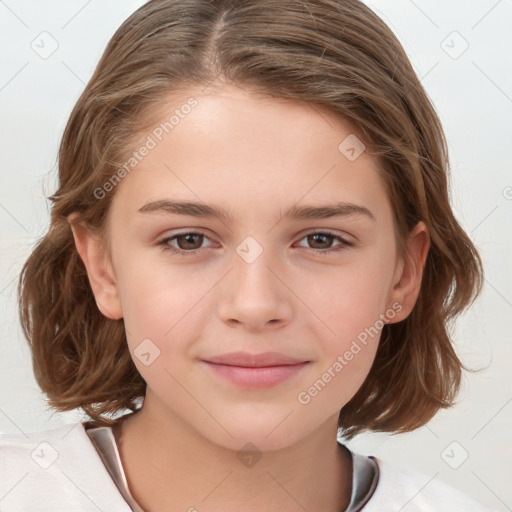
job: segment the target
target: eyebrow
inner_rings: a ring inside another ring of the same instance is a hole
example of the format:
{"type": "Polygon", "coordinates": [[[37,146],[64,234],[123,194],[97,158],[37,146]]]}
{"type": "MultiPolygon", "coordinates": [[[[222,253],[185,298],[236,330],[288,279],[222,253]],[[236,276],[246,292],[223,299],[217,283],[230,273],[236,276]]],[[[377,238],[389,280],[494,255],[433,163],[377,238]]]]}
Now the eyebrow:
{"type": "MultiPolygon", "coordinates": [[[[228,211],[222,207],[200,203],[185,201],[177,201],[166,199],[162,199],[149,202],[138,209],[138,212],[146,214],[164,213],[206,218],[213,218],[218,219],[224,222],[229,222],[233,219],[228,211]]],[[[374,216],[370,210],[363,206],[350,203],[335,203],[331,205],[313,206],[292,206],[281,218],[292,220],[306,220],[323,219],[333,217],[365,216],[374,221],[376,220],[374,216]]]]}

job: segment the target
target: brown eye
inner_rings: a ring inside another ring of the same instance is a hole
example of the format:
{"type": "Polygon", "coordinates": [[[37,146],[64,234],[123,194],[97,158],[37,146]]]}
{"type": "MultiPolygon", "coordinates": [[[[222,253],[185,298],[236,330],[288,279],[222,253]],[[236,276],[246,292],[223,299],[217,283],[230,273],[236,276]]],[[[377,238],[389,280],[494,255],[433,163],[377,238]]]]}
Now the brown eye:
{"type": "Polygon", "coordinates": [[[199,254],[200,250],[208,248],[208,246],[203,246],[205,240],[211,242],[209,238],[204,234],[197,232],[184,232],[171,236],[170,236],[160,241],[158,244],[165,251],[175,254],[186,256],[191,256],[199,254]]]}
{"type": "Polygon", "coordinates": [[[319,231],[307,234],[301,239],[301,243],[299,243],[299,247],[303,247],[316,255],[327,256],[344,250],[354,245],[354,244],[333,233],[319,231]]]}
{"type": "Polygon", "coordinates": [[[198,249],[202,246],[204,235],[197,233],[188,233],[186,234],[180,235],[173,237],[177,242],[178,248],[182,250],[191,250],[198,249]]]}
{"type": "Polygon", "coordinates": [[[331,247],[332,243],[336,237],[327,233],[315,233],[307,236],[308,241],[312,249],[327,249],[331,247]]]}

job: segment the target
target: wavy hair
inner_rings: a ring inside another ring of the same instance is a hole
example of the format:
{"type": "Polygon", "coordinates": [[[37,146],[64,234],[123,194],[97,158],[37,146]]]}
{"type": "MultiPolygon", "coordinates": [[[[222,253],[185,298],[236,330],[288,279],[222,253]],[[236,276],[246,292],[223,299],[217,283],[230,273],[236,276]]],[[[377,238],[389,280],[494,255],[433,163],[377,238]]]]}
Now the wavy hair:
{"type": "Polygon", "coordinates": [[[17,287],[22,328],[31,348],[35,376],[50,405],[62,411],[81,407],[97,425],[113,423],[112,415],[127,408],[135,410],[146,387],[129,354],[123,320],[112,320],[99,313],[82,260],[77,253],[68,216],[75,211],[88,229],[102,234],[115,188],[99,200],[96,191],[115,175],[133,142],[133,136],[146,126],[155,109],[171,92],[199,85],[231,83],[273,97],[306,102],[325,108],[354,124],[372,148],[392,206],[399,253],[404,254],[408,234],[420,220],[426,223],[431,239],[419,296],[410,316],[400,322],[384,326],[375,361],[362,387],[340,412],[339,425],[347,439],[365,430],[396,432],[410,431],[425,424],[440,408],[450,406],[457,394],[463,367],[450,341],[450,322],[476,299],[483,282],[482,262],[473,243],[454,217],[450,204],[448,185],[449,162],[445,137],[438,115],[413,69],[402,46],[386,24],[359,0],[151,0],[132,14],[112,36],[92,76],[71,113],[60,144],[58,189],[52,196],[51,224],[23,266],[17,287]]]}

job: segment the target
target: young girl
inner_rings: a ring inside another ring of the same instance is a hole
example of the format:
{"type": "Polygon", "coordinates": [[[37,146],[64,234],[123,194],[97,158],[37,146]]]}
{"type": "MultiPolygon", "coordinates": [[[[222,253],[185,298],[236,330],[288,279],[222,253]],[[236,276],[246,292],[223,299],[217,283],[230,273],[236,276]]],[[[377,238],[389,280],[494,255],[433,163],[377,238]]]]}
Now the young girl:
{"type": "Polygon", "coordinates": [[[39,433],[3,436],[0,445],[0,504],[3,511],[160,511],[389,511],[490,510],[441,482],[350,451],[343,443],[362,431],[407,432],[426,424],[440,408],[451,406],[458,389],[462,366],[448,338],[449,322],[470,305],[482,287],[482,265],[476,249],[453,216],[447,192],[447,150],[441,124],[398,41],[382,21],[362,3],[352,0],[151,0],[128,18],[114,35],[70,117],[59,152],[59,188],[53,196],[51,226],[22,269],[19,293],[22,326],[32,349],[35,375],[51,406],[61,411],[82,408],[90,420],[39,433]]]}

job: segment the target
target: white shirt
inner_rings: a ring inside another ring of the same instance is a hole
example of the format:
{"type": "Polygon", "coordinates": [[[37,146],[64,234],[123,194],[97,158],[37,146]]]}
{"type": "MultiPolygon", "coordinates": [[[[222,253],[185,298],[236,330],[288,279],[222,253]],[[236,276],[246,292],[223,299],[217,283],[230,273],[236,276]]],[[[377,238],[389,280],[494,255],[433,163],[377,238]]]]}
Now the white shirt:
{"type": "MultiPolygon", "coordinates": [[[[0,511],[5,512],[99,512],[131,512],[132,509],[111,476],[82,423],[75,423],[47,431],[28,434],[0,434],[0,511]]],[[[441,482],[418,473],[403,470],[374,458],[378,468],[378,480],[369,500],[361,510],[365,512],[455,512],[493,512],[490,508],[441,482]]],[[[124,474],[119,458],[119,468],[124,479],[124,474]]],[[[362,456],[352,454],[360,463],[362,456]]]]}

